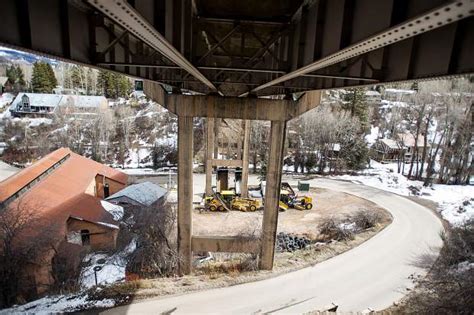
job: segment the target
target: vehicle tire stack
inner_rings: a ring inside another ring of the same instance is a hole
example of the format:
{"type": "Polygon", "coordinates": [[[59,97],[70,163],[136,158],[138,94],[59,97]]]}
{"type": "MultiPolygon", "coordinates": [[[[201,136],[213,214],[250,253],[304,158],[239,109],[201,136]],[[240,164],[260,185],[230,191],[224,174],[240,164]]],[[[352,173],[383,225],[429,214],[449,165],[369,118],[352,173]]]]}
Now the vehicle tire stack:
{"type": "Polygon", "coordinates": [[[304,237],[300,237],[293,235],[281,232],[277,234],[276,245],[276,251],[281,252],[292,252],[296,250],[303,249],[304,249],[311,243],[310,240],[304,237]]]}

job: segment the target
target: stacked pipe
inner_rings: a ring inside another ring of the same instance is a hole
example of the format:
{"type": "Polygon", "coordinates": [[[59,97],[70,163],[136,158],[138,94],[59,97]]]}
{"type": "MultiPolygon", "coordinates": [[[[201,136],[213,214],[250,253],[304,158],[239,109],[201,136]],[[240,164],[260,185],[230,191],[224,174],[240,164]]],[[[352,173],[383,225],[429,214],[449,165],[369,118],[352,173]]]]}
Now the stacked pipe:
{"type": "Polygon", "coordinates": [[[300,237],[290,234],[281,232],[277,234],[276,245],[276,251],[281,252],[292,252],[296,250],[303,249],[305,248],[311,243],[309,239],[304,237],[300,237]]]}

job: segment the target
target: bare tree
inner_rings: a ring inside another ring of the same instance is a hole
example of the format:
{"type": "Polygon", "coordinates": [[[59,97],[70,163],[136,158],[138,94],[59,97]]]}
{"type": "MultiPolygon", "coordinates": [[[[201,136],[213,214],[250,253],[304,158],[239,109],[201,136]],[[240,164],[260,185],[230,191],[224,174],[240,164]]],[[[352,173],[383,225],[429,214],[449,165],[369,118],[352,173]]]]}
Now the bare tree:
{"type": "Polygon", "coordinates": [[[52,249],[58,244],[58,232],[59,226],[50,222],[46,222],[44,218],[40,217],[42,206],[38,203],[26,202],[20,199],[0,210],[0,287],[2,288],[0,296],[0,307],[5,307],[21,301],[28,298],[35,297],[36,286],[41,284],[31,281],[33,266],[48,265],[52,249]]]}
{"type": "Polygon", "coordinates": [[[139,275],[142,277],[171,276],[176,274],[179,261],[179,257],[177,251],[177,244],[172,240],[176,239],[176,210],[174,206],[164,201],[147,207],[134,207],[131,212],[135,222],[130,229],[133,234],[136,235],[137,248],[129,258],[129,262],[127,266],[128,271],[139,275]]]}
{"type": "Polygon", "coordinates": [[[257,166],[261,163],[265,164],[267,159],[269,139],[268,140],[270,128],[268,124],[262,121],[254,121],[251,125],[251,132],[249,144],[250,156],[252,160],[253,168],[254,173],[257,173],[257,166]]]}

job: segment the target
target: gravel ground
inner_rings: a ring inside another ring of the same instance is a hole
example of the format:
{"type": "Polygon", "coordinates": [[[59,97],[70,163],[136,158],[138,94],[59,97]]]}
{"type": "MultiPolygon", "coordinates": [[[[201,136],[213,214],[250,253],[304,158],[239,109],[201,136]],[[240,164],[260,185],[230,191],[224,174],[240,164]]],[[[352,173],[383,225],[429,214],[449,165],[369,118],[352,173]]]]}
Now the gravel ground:
{"type": "MultiPolygon", "coordinates": [[[[290,233],[300,235],[304,235],[310,238],[315,238],[318,233],[317,225],[323,220],[330,217],[341,218],[355,213],[360,210],[371,210],[380,212],[387,220],[389,216],[384,210],[373,203],[361,198],[345,193],[319,188],[311,188],[309,193],[303,192],[299,192],[294,188],[299,195],[310,195],[313,199],[313,209],[303,211],[292,209],[279,213],[278,226],[278,232],[290,233]]],[[[210,235],[233,236],[244,234],[259,234],[263,217],[263,211],[251,212],[242,212],[238,211],[224,212],[200,212],[194,209],[193,214],[193,235],[210,235]]],[[[132,176],[130,181],[139,182],[150,181],[160,185],[165,185],[169,181],[176,182],[176,176],[161,175],[163,176],[132,176]]],[[[194,174],[193,180],[194,194],[202,194],[204,190],[205,177],[204,174],[194,174]]],[[[250,175],[249,180],[249,185],[256,185],[260,183],[256,175],[250,175]]],[[[195,196],[195,203],[201,199],[197,196],[195,196]]]]}
{"type": "MultiPolygon", "coordinates": [[[[313,198],[314,209],[303,211],[292,209],[279,213],[278,226],[278,232],[281,232],[306,236],[313,239],[317,236],[319,223],[329,217],[342,218],[355,213],[360,210],[366,210],[377,211],[382,214],[386,213],[383,209],[372,203],[363,199],[345,193],[319,188],[312,188],[309,193],[305,193],[313,198]]],[[[196,235],[226,235],[233,236],[243,234],[249,234],[258,233],[261,229],[261,225],[263,217],[263,211],[251,212],[230,211],[230,212],[200,212],[195,210],[193,214],[193,233],[196,235]]]]}

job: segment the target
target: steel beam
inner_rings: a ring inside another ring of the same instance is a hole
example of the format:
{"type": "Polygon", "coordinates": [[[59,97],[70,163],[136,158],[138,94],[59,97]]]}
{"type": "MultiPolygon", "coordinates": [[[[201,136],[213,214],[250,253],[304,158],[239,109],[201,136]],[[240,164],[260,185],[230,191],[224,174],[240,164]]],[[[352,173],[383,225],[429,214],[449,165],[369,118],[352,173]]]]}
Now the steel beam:
{"type": "Polygon", "coordinates": [[[88,0],[89,3],[97,9],[133,34],[139,39],[143,41],[177,65],[188,72],[212,90],[216,92],[217,88],[197,69],[171,44],[148,22],[132,7],[127,3],[122,0],[108,1],[110,0],[88,0]]]}
{"type": "Polygon", "coordinates": [[[289,73],[255,88],[250,92],[256,92],[266,88],[295,78],[341,62],[349,59],[392,44],[418,35],[457,21],[473,15],[474,5],[474,1],[468,0],[460,0],[437,8],[428,12],[366,39],[356,43],[348,47],[289,73]]]}
{"type": "MultiPolygon", "coordinates": [[[[242,68],[216,67],[206,66],[199,66],[196,68],[203,70],[227,71],[232,72],[247,72],[260,73],[281,74],[285,74],[288,72],[281,70],[242,68]]],[[[164,65],[142,64],[132,63],[117,63],[103,62],[96,65],[101,66],[119,66],[142,67],[147,68],[170,69],[182,69],[178,66],[164,65]]],[[[336,75],[314,74],[306,74],[302,77],[322,78],[326,78],[341,79],[362,81],[373,82],[379,82],[379,80],[371,78],[359,77],[336,75]]],[[[231,82],[223,81],[221,82],[215,82],[218,83],[239,84],[254,85],[255,83],[250,84],[243,82],[231,82]]],[[[176,80],[176,82],[189,82],[184,80],[176,80]]],[[[197,82],[195,81],[189,81],[192,82],[197,82]]]]}
{"type": "Polygon", "coordinates": [[[237,31],[240,27],[240,25],[237,25],[222,38],[207,51],[196,63],[197,64],[201,63],[205,58],[211,54],[218,48],[237,31]]]}
{"type": "Polygon", "coordinates": [[[204,23],[211,23],[230,24],[234,24],[238,23],[240,24],[259,25],[276,26],[278,27],[283,25],[287,25],[290,23],[284,22],[267,21],[259,20],[255,20],[235,19],[215,18],[200,16],[197,17],[197,22],[204,23]]]}
{"type": "MultiPolygon", "coordinates": [[[[99,52],[104,55],[108,52],[119,42],[123,39],[128,32],[129,31],[125,30],[111,42],[108,45],[102,52],[99,52]]],[[[125,66],[128,66],[126,63],[125,66]]]]}

